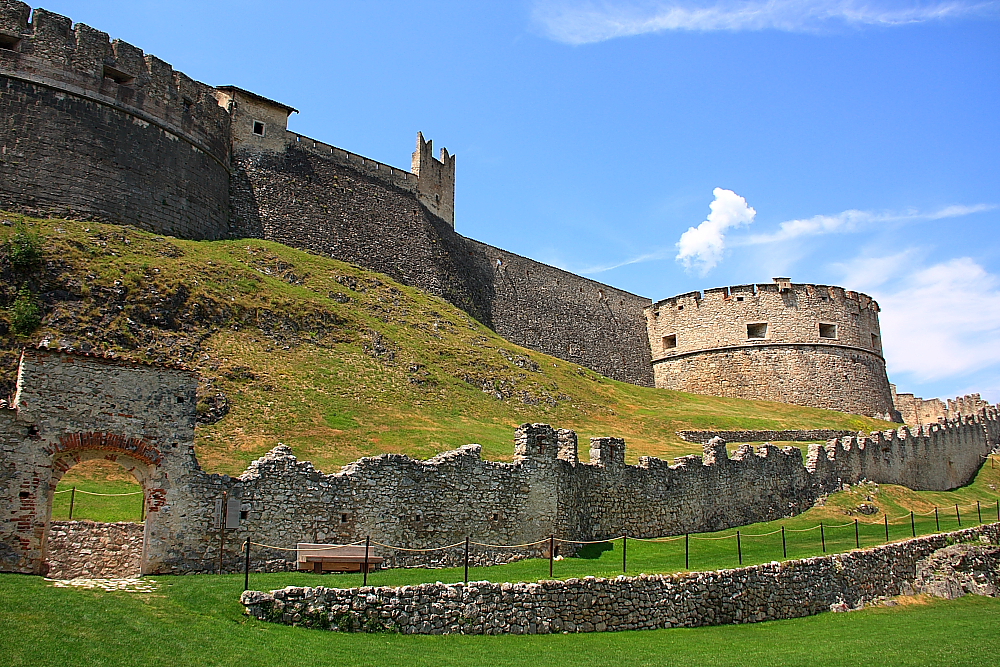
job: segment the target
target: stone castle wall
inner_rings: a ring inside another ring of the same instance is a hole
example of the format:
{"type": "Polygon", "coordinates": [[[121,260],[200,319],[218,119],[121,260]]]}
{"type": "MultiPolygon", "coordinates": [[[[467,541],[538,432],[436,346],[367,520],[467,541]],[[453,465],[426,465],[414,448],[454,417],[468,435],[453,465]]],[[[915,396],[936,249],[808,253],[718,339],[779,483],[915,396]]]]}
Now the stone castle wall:
{"type": "Polygon", "coordinates": [[[726,431],[678,431],[677,435],[687,442],[706,443],[717,437],[729,443],[768,442],[798,442],[823,441],[856,435],[855,431],[819,429],[809,430],[784,430],[780,431],[768,430],[726,431]]]}
{"type": "Polygon", "coordinates": [[[542,634],[566,632],[600,632],[747,623],[802,617],[835,609],[850,610],[883,598],[915,592],[925,565],[936,556],[959,567],[963,567],[947,549],[984,550],[987,568],[967,575],[979,574],[977,590],[996,591],[1000,576],[994,569],[996,548],[977,546],[947,547],[956,543],[1000,543],[1000,524],[990,524],[960,531],[923,537],[847,553],[733,569],[665,575],[539,581],[535,583],[439,583],[400,587],[334,588],[291,587],[266,593],[248,590],[240,597],[249,615],[261,620],[340,631],[386,631],[407,634],[542,634]]]}
{"type": "MultiPolygon", "coordinates": [[[[289,548],[300,542],[345,543],[371,538],[382,545],[421,549],[462,542],[467,536],[482,544],[511,545],[531,543],[553,535],[572,540],[604,539],[624,533],[644,537],[709,531],[792,515],[809,508],[820,495],[862,480],[905,485],[914,489],[947,490],[969,482],[1000,437],[1000,419],[993,408],[943,424],[847,438],[810,446],[807,462],[797,447],[741,446],[731,457],[721,439],[705,444],[703,456],[684,456],[673,464],[643,456],[637,466],[625,465],[625,442],[617,438],[591,438],[588,461],[579,460],[576,434],[541,424],[524,424],[516,431],[513,463],[483,461],[475,444],[422,461],[391,454],[362,459],[333,474],[322,474],[281,446],[255,462],[238,478],[203,473],[193,452],[196,376],[186,371],[45,350],[23,352],[13,410],[0,409],[0,560],[7,571],[43,572],[53,493],[62,474],[79,461],[98,457],[117,462],[134,475],[145,491],[146,527],[142,573],[214,572],[220,560],[229,569],[238,567],[243,540],[289,548]]],[[[391,565],[459,563],[459,549],[427,556],[377,547],[391,565]]],[[[539,552],[543,546],[518,550],[479,547],[474,562],[480,564],[505,561],[539,552]]],[[[255,554],[254,568],[275,569],[295,554],[264,548],[255,554]]]]}
{"type": "Polygon", "coordinates": [[[228,236],[229,116],[216,102],[213,89],[171,69],[170,65],[120,40],[111,42],[107,34],[41,9],[32,12],[23,2],[0,1],[0,74],[0,209],[135,225],[144,229],[189,238],[222,238],[228,236]]]}
{"type": "Polygon", "coordinates": [[[441,296],[515,343],[591,368],[609,377],[645,386],[652,386],[647,334],[641,312],[649,300],[459,235],[419,201],[412,178],[402,178],[402,173],[327,146],[303,139],[281,152],[237,149],[233,191],[233,207],[240,234],[268,239],[359,265],[441,296]]]}
{"type": "Polygon", "coordinates": [[[882,355],[877,303],[868,296],[836,287],[785,282],[775,284],[734,286],[690,293],[657,302],[645,309],[656,386],[696,393],[759,400],[768,400],[824,408],[889,419],[893,416],[892,397],[882,355]]]}

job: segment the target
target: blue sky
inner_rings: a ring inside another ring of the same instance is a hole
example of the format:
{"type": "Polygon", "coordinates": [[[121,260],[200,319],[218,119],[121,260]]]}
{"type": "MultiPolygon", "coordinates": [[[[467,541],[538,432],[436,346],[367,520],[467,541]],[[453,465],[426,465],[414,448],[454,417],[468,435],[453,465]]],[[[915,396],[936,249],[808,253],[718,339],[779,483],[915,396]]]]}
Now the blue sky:
{"type": "Polygon", "coordinates": [[[1000,402],[1000,22],[1000,3],[968,1],[835,0],[570,2],[562,0],[496,2],[206,2],[133,0],[129,3],[52,0],[45,7],[123,38],[207,84],[236,84],[299,108],[292,130],[407,169],[417,130],[458,155],[457,228],[463,234],[655,299],[697,289],[790,276],[794,281],[837,284],[871,294],[880,302],[890,381],[927,398],[977,391],[1000,402]]]}

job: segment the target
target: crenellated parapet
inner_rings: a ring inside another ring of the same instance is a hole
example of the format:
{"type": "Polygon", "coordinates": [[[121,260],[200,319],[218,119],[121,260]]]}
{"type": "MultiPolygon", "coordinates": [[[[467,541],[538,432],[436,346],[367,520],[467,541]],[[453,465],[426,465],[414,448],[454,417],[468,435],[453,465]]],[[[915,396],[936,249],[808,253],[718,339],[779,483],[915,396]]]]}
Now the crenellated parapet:
{"type": "Polygon", "coordinates": [[[228,131],[229,116],[216,100],[215,89],[173,69],[168,63],[122,40],[111,40],[108,34],[81,23],[73,24],[70,18],[41,9],[32,10],[26,3],[1,0],[0,9],[0,75],[55,89],[124,111],[139,120],[155,123],[227,166],[229,158],[228,131]]]}

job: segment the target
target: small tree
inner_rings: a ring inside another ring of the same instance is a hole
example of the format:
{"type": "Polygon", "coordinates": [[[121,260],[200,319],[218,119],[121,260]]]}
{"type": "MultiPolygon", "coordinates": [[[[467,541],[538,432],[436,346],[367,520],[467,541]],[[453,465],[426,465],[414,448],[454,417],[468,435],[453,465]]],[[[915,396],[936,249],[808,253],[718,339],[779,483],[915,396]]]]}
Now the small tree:
{"type": "Polygon", "coordinates": [[[33,332],[41,323],[42,310],[34,294],[25,286],[20,291],[9,309],[12,331],[18,335],[27,335],[33,332]]]}

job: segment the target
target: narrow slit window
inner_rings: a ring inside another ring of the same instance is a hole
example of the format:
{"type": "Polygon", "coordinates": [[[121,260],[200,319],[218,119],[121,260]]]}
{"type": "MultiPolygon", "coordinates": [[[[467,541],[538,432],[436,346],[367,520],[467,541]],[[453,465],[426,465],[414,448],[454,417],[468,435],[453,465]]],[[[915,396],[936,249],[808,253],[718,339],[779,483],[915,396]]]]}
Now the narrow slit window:
{"type": "Polygon", "coordinates": [[[253,123],[252,130],[253,134],[261,137],[265,136],[266,126],[264,122],[259,121],[255,120],[253,123]]]}
{"type": "Polygon", "coordinates": [[[871,334],[871,336],[872,348],[876,350],[880,350],[880,346],[879,339],[878,335],[874,334],[871,334]]]}
{"type": "Polygon", "coordinates": [[[819,323],[819,337],[827,339],[837,339],[837,324],[819,323]]]}
{"type": "Polygon", "coordinates": [[[765,339],[767,335],[767,331],[768,327],[767,323],[752,323],[747,325],[747,339],[765,339]]]}
{"type": "Polygon", "coordinates": [[[662,345],[664,350],[675,348],[677,347],[677,334],[673,334],[662,337],[662,345]]]}

